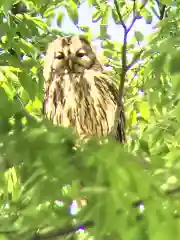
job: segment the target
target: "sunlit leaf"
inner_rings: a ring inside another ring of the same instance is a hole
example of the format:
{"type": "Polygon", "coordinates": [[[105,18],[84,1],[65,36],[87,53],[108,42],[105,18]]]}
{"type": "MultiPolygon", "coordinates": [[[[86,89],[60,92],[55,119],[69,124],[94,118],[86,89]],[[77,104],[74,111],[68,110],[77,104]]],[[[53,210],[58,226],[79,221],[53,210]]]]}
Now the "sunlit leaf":
{"type": "Polygon", "coordinates": [[[33,100],[35,98],[37,87],[37,82],[31,77],[26,73],[24,72],[25,73],[21,72],[23,73],[19,73],[19,79],[21,83],[24,88],[28,93],[31,99],[33,100]]]}
{"type": "Polygon", "coordinates": [[[99,21],[102,17],[101,15],[101,11],[97,10],[93,13],[92,20],[94,23],[95,23],[99,21]]]}
{"type": "Polygon", "coordinates": [[[61,25],[64,15],[62,11],[58,11],[57,17],[57,21],[58,25],[61,25]]]}
{"type": "Polygon", "coordinates": [[[178,65],[180,58],[180,54],[178,51],[176,54],[172,56],[172,58],[169,63],[169,70],[172,75],[174,74],[178,74],[180,72],[179,63],[178,65]]]}
{"type": "Polygon", "coordinates": [[[43,16],[44,14],[44,17],[50,17],[54,16],[55,12],[55,6],[54,5],[50,7],[44,12],[43,16]]]}
{"type": "Polygon", "coordinates": [[[100,25],[100,34],[101,38],[106,39],[107,39],[107,35],[108,37],[107,32],[107,25],[100,25]]]}
{"type": "Polygon", "coordinates": [[[136,40],[138,41],[142,41],[144,38],[143,34],[139,31],[135,31],[135,34],[134,32],[136,40]]]}
{"type": "Polygon", "coordinates": [[[142,101],[137,105],[139,105],[139,109],[142,117],[146,120],[148,120],[150,115],[150,108],[148,103],[144,101],[142,101]]]}
{"type": "Polygon", "coordinates": [[[153,19],[152,15],[147,15],[145,18],[147,24],[151,24],[153,19]]]}
{"type": "Polygon", "coordinates": [[[180,89],[180,74],[175,74],[177,75],[174,75],[171,77],[172,81],[172,87],[174,92],[179,93],[180,89]]]}
{"type": "Polygon", "coordinates": [[[161,2],[164,4],[168,4],[169,5],[173,3],[173,1],[171,0],[162,0],[161,2]]]}
{"type": "Polygon", "coordinates": [[[78,23],[78,10],[77,6],[75,2],[71,0],[72,1],[68,1],[65,5],[65,6],[67,10],[68,14],[73,21],[75,25],[78,23]]]}

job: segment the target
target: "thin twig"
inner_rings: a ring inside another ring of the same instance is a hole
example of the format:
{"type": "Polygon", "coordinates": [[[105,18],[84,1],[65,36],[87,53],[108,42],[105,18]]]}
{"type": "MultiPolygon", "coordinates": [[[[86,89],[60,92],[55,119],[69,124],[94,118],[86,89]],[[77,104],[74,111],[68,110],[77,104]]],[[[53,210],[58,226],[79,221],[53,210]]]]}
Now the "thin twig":
{"type": "Polygon", "coordinates": [[[134,1],[133,4],[133,18],[135,18],[136,14],[136,0],[132,0],[134,1]]]}
{"type": "MultiPolygon", "coordinates": [[[[171,196],[175,194],[180,193],[180,186],[178,186],[177,187],[170,189],[168,189],[163,193],[167,196],[171,196]]],[[[132,203],[132,207],[134,208],[138,207],[143,204],[144,206],[144,204],[147,200],[148,199],[144,200],[143,200],[139,199],[141,200],[135,201],[132,203]]]]}
{"type": "MultiPolygon", "coordinates": [[[[127,71],[130,69],[131,65],[133,66],[133,65],[138,59],[138,58],[134,61],[133,59],[133,63],[130,63],[127,67],[127,37],[129,32],[132,28],[135,22],[138,18],[138,17],[135,13],[136,11],[135,6],[136,8],[136,4],[135,0],[134,1],[133,9],[134,15],[133,19],[129,27],[126,26],[122,18],[122,16],[119,9],[118,5],[117,0],[114,0],[114,2],[117,12],[119,19],[122,25],[124,30],[124,34],[122,50],[122,66],[121,79],[119,89],[119,100],[121,105],[124,91],[124,85],[127,71]]],[[[146,5],[148,1],[149,0],[147,0],[141,5],[139,13],[141,12],[141,11],[146,5]]],[[[140,56],[139,54],[138,56],[140,56]]],[[[140,53],[141,55],[141,52],[140,53]]]]}
{"type": "MultiPolygon", "coordinates": [[[[138,59],[135,59],[135,62],[131,63],[131,64],[127,66],[127,40],[128,34],[132,28],[135,22],[138,18],[138,17],[136,14],[136,4],[135,0],[134,0],[133,9],[133,19],[129,27],[126,26],[121,14],[117,1],[118,0],[114,0],[114,4],[119,18],[121,24],[124,30],[123,44],[122,49],[122,69],[120,77],[119,92],[119,97],[118,95],[119,101],[119,105],[116,111],[115,116],[114,127],[112,133],[114,136],[118,128],[119,120],[120,118],[121,120],[121,116],[123,104],[124,87],[126,78],[126,76],[127,72],[130,68],[132,63],[132,66],[138,59]]],[[[141,6],[139,12],[140,13],[141,11],[146,5],[148,1],[149,0],[146,0],[141,6]]],[[[125,142],[125,138],[124,141],[122,142],[125,142]]]]}
{"type": "MultiPolygon", "coordinates": [[[[138,18],[140,16],[135,15],[133,18],[133,19],[130,25],[127,29],[127,33],[129,33],[129,32],[132,28],[135,22],[138,18]]],[[[149,0],[144,1],[144,2],[140,7],[139,13],[140,15],[141,11],[146,5],[148,1],[149,0]]]]}
{"type": "Polygon", "coordinates": [[[154,1],[157,3],[159,10],[160,15],[158,17],[157,13],[156,15],[160,21],[161,20],[165,17],[163,16],[166,16],[166,10],[167,6],[165,4],[161,4],[160,1],[156,0],[154,1]]]}
{"type": "Polygon", "coordinates": [[[118,0],[114,0],[115,7],[120,21],[124,29],[125,30],[126,30],[126,26],[124,22],[121,14],[119,8],[117,1],[118,0]]]}
{"type": "Polygon", "coordinates": [[[94,222],[90,220],[91,221],[87,221],[80,225],[76,226],[70,226],[65,228],[61,228],[47,233],[41,234],[35,234],[35,236],[33,236],[32,240],[48,240],[53,239],[57,237],[64,236],[69,234],[74,233],[83,226],[83,228],[90,228],[94,226],[94,222]]]}
{"type": "Polygon", "coordinates": [[[121,79],[119,89],[119,98],[121,104],[122,101],[124,89],[124,85],[127,71],[127,54],[126,56],[127,48],[127,33],[125,30],[124,36],[122,50],[122,66],[121,79]]]}
{"type": "Polygon", "coordinates": [[[154,7],[151,7],[151,9],[153,13],[158,19],[159,21],[160,19],[160,18],[159,14],[154,7]]]}
{"type": "Polygon", "coordinates": [[[133,77],[130,79],[129,80],[127,83],[127,87],[128,85],[129,87],[135,78],[136,76],[137,78],[138,73],[140,70],[141,65],[139,63],[139,67],[137,68],[135,68],[133,77]]]}
{"type": "Polygon", "coordinates": [[[127,70],[131,69],[133,67],[131,66],[135,66],[134,65],[139,59],[144,50],[145,49],[141,49],[133,58],[130,64],[127,65],[127,70]]]}
{"type": "Polygon", "coordinates": [[[163,5],[160,10],[160,19],[161,21],[164,17],[166,12],[166,5],[163,5]]]}

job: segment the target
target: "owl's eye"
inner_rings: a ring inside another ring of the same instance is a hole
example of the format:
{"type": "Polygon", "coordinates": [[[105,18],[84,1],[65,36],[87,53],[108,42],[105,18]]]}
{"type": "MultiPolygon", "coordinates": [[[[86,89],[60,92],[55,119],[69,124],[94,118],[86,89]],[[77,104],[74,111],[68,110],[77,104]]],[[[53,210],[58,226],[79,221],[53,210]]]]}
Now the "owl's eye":
{"type": "Polygon", "coordinates": [[[59,60],[65,59],[64,58],[64,54],[62,52],[58,52],[55,58],[59,60]]]}
{"type": "Polygon", "coordinates": [[[87,55],[85,51],[80,51],[76,53],[76,57],[82,58],[83,57],[87,55]]]}

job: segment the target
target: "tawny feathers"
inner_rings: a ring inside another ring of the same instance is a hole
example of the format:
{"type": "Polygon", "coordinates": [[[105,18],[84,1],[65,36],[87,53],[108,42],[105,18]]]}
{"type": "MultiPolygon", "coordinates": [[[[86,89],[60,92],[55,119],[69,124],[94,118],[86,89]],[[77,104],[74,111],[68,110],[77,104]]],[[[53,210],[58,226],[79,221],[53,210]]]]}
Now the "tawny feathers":
{"type": "MultiPolygon", "coordinates": [[[[44,98],[43,111],[47,118],[52,120],[54,124],[62,125],[66,127],[71,126],[79,135],[86,136],[107,136],[111,134],[114,124],[116,108],[120,106],[118,99],[118,90],[116,86],[107,74],[103,70],[103,68],[97,59],[96,55],[91,46],[85,38],[77,36],[72,36],[70,37],[59,37],[51,43],[49,44],[44,64],[44,74],[45,82],[44,89],[45,93],[44,98]]],[[[122,114],[119,123],[116,135],[120,142],[124,142],[124,113],[122,108],[121,110],[122,114]]]]}

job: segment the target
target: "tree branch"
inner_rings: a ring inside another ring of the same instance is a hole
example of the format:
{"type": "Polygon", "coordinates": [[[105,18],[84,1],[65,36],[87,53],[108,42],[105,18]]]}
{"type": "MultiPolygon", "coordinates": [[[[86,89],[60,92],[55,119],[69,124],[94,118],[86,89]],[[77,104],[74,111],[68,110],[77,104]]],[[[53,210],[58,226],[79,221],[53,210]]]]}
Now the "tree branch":
{"type": "MultiPolygon", "coordinates": [[[[119,89],[119,100],[121,105],[124,91],[124,85],[127,71],[130,69],[131,65],[133,65],[138,59],[137,57],[134,63],[134,59],[132,63],[127,66],[127,37],[129,32],[132,28],[135,22],[138,18],[138,17],[135,12],[136,12],[136,0],[134,0],[133,9],[133,19],[129,27],[126,26],[122,18],[122,16],[119,9],[118,5],[117,0],[114,0],[115,8],[116,6],[117,13],[119,17],[119,19],[123,27],[124,31],[124,36],[122,50],[122,66],[121,79],[119,89]]],[[[146,0],[141,6],[139,12],[140,13],[141,11],[146,5],[148,1],[149,0],[146,0]]]]}
{"type": "Polygon", "coordinates": [[[160,10],[160,18],[158,19],[162,20],[164,18],[166,11],[166,5],[162,5],[161,9],[160,10]]]}
{"type": "Polygon", "coordinates": [[[157,4],[159,8],[159,10],[160,16],[157,16],[159,20],[162,20],[164,17],[166,13],[166,7],[168,7],[164,4],[161,4],[159,0],[155,0],[155,1],[157,4]]]}
{"type": "MultiPolygon", "coordinates": [[[[138,58],[132,61],[134,62],[132,63],[127,66],[127,40],[128,34],[132,28],[135,22],[138,18],[138,17],[136,14],[136,0],[134,0],[133,9],[133,19],[129,27],[126,26],[123,19],[118,6],[117,0],[114,0],[115,7],[120,21],[124,30],[123,44],[122,49],[122,68],[120,77],[119,92],[119,97],[118,95],[119,101],[119,105],[116,111],[114,124],[114,128],[112,134],[114,135],[118,128],[119,123],[119,119],[121,119],[121,115],[123,103],[124,87],[127,72],[130,68],[132,64],[133,65],[138,59],[138,58]]],[[[139,13],[141,12],[141,11],[146,5],[148,1],[149,0],[145,0],[143,4],[140,6],[139,13]]]]}
{"type": "Polygon", "coordinates": [[[61,228],[57,230],[52,231],[47,233],[41,234],[35,234],[33,238],[31,239],[34,240],[48,240],[53,239],[57,237],[64,236],[69,234],[74,233],[82,227],[82,226],[86,228],[90,228],[94,226],[94,222],[90,220],[89,221],[85,221],[87,222],[80,224],[82,225],[74,226],[70,226],[65,228],[61,228]]]}

